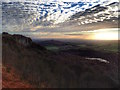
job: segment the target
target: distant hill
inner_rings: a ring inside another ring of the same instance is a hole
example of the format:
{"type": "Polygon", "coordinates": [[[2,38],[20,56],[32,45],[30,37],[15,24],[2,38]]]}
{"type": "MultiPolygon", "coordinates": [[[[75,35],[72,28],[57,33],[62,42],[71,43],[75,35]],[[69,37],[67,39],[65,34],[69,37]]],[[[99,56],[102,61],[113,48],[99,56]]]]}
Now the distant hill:
{"type": "Polygon", "coordinates": [[[51,40],[39,41],[35,40],[37,41],[33,41],[43,46],[49,46],[47,45],[52,46],[62,46],[70,44],[69,43],[56,40],[51,40]]]}

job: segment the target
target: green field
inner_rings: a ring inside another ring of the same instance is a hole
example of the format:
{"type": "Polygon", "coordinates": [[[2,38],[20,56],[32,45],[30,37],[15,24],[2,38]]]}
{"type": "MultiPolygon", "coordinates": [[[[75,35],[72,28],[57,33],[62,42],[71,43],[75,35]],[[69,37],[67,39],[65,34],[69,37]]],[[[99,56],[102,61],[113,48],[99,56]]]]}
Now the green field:
{"type": "Polygon", "coordinates": [[[112,52],[117,53],[118,51],[118,44],[101,44],[97,45],[94,45],[90,47],[93,48],[93,49],[107,52],[112,52]]]}
{"type": "Polygon", "coordinates": [[[55,46],[46,46],[46,49],[51,51],[55,51],[59,50],[59,47],[55,46]]]}

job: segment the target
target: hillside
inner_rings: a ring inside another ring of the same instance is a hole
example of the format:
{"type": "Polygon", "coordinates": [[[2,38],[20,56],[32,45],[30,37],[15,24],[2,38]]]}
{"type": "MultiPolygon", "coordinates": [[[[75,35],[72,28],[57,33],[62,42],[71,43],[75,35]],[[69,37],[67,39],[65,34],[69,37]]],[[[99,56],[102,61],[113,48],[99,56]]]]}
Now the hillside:
{"type": "MultiPolygon", "coordinates": [[[[3,73],[4,75],[5,73],[8,78],[7,77],[7,81],[11,75],[13,77],[9,79],[12,81],[10,82],[17,83],[25,81],[28,83],[25,86],[29,86],[29,84],[37,88],[77,88],[93,88],[97,87],[97,88],[101,87],[106,88],[114,88],[118,87],[118,81],[117,74],[118,76],[117,69],[117,65],[113,65],[116,63],[111,63],[111,61],[109,61],[110,63],[101,62],[96,60],[89,60],[79,55],[70,53],[68,52],[53,52],[49,51],[44,47],[33,42],[30,38],[22,36],[23,35],[11,35],[7,33],[3,33],[2,40],[3,38],[3,62],[3,73]],[[8,65],[10,69],[12,67],[15,71],[15,75],[14,77],[11,70],[8,74],[4,68],[5,67],[6,69],[8,65]],[[16,80],[16,75],[20,75],[19,76],[18,80],[16,80]],[[18,81],[20,77],[21,81],[18,81]]],[[[11,85],[16,85],[17,88],[17,84],[10,84],[9,88],[10,88],[14,87],[11,85]]],[[[5,77],[3,74],[3,81],[6,81],[5,77]]],[[[20,88],[25,87],[23,86],[21,84],[20,88]]],[[[3,86],[6,87],[8,86],[3,86]]]]}

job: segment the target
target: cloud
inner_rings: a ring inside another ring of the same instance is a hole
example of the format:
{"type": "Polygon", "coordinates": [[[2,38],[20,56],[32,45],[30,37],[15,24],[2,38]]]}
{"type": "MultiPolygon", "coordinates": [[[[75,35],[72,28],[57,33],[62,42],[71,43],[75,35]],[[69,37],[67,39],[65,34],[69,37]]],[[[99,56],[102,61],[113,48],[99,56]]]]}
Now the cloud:
{"type": "MultiPolygon", "coordinates": [[[[68,38],[69,36],[69,38],[73,37],[75,38],[80,36],[84,36],[84,34],[82,33],[87,33],[89,32],[80,32],[82,31],[89,30],[93,30],[102,28],[106,27],[107,29],[107,25],[103,25],[105,23],[102,23],[102,25],[99,24],[84,25],[80,26],[75,25],[75,23],[72,23],[72,25],[68,25],[64,23],[66,25],[52,25],[54,24],[50,25],[44,25],[44,23],[46,24],[49,22],[45,21],[42,23],[42,21],[35,21],[33,22],[35,23],[29,24],[29,20],[28,22],[26,22],[28,18],[26,18],[22,20],[21,18],[17,18],[17,19],[13,17],[14,18],[11,18],[11,21],[11,22],[8,23],[10,20],[7,19],[9,18],[6,18],[7,23],[6,25],[6,29],[5,27],[4,30],[7,29],[6,31],[9,31],[14,33],[18,33],[31,36],[42,37],[46,38],[48,37],[52,37],[52,36],[57,38],[58,36],[64,38],[68,38]],[[16,22],[20,21],[23,23],[18,23],[16,22]],[[14,19],[17,21],[13,21],[14,19]]],[[[111,0],[3,0],[1,1],[8,2],[18,2],[16,1],[23,2],[27,1],[36,2],[47,2],[58,1],[58,3],[63,2],[80,2],[78,1],[84,2],[88,2],[92,4],[93,6],[96,2],[96,4],[103,3],[105,1],[114,2],[111,0]]],[[[59,14],[63,17],[59,18],[61,16],[56,17],[56,22],[63,21],[64,21],[63,19],[67,17],[69,17],[69,15],[73,15],[71,13],[67,13],[66,15],[62,13],[63,14],[59,14]]],[[[87,3],[84,7],[85,9],[89,8],[88,4],[87,3]]],[[[35,20],[36,20],[36,16],[38,19],[39,17],[35,14],[36,15],[35,20]]],[[[34,20],[34,19],[30,17],[29,19],[34,20]]],[[[29,16],[28,14],[26,15],[26,12],[25,14],[26,16],[29,16]]],[[[115,0],[113,1],[117,1],[119,0],[115,0]]],[[[53,18],[55,18],[54,16],[53,14],[53,18]]],[[[73,9],[76,10],[76,8],[73,9]]],[[[69,9],[68,12],[70,12],[69,9]]],[[[51,17],[50,18],[51,20],[51,17]]]]}
{"type": "Polygon", "coordinates": [[[52,1],[61,2],[103,2],[107,1],[112,2],[119,2],[119,0],[113,0],[115,1],[111,0],[0,0],[3,2],[26,2],[24,1],[31,2],[54,2],[52,1]]]}
{"type": "Polygon", "coordinates": [[[68,35],[77,36],[84,35],[82,34],[65,34],[63,35],[68,35]]]}

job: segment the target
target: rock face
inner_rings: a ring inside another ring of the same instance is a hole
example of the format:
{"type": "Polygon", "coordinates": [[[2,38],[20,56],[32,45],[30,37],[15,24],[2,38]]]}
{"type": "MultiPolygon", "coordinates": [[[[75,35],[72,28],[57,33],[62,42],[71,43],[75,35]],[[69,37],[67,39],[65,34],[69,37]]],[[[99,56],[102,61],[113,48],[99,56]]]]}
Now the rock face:
{"type": "Polygon", "coordinates": [[[13,35],[13,36],[16,41],[17,42],[25,46],[30,46],[32,44],[32,40],[30,38],[22,36],[23,35],[13,35]]]}
{"type": "MultiPolygon", "coordinates": [[[[21,44],[22,45],[27,47],[32,45],[32,40],[30,38],[20,35],[16,35],[18,34],[11,35],[5,32],[3,32],[2,37],[3,40],[8,41],[10,38],[12,42],[13,40],[14,44],[17,43],[21,44]]],[[[7,42],[10,43],[10,42],[11,41],[7,42]]]]}
{"type": "Polygon", "coordinates": [[[17,47],[15,46],[19,47],[17,46],[21,47],[24,47],[34,49],[46,50],[46,48],[33,42],[31,38],[23,36],[24,35],[19,35],[17,34],[11,35],[5,32],[3,32],[2,37],[3,42],[4,40],[3,45],[10,45],[12,47],[17,47]]]}

